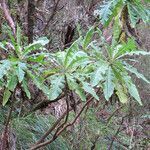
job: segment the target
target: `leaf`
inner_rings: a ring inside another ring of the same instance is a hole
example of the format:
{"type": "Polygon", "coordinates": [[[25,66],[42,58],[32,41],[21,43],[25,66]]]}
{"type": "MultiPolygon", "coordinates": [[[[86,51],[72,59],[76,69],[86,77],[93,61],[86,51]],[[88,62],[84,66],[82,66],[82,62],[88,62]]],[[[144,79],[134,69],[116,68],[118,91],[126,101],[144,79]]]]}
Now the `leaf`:
{"type": "Polygon", "coordinates": [[[45,56],[46,55],[41,53],[38,55],[33,55],[26,58],[27,61],[33,62],[42,63],[44,60],[45,56]]]}
{"type": "Polygon", "coordinates": [[[19,48],[21,45],[21,38],[22,34],[21,36],[21,30],[18,24],[17,27],[17,37],[16,35],[17,39],[17,44],[19,48]]]}
{"type": "Polygon", "coordinates": [[[86,101],[86,97],[84,91],[81,87],[81,85],[79,85],[76,81],[73,76],[69,75],[66,75],[67,79],[67,84],[68,82],[69,88],[70,90],[75,91],[76,94],[80,97],[82,101],[86,101]]]}
{"type": "Polygon", "coordinates": [[[6,51],[8,50],[5,48],[5,44],[2,42],[0,42],[0,48],[1,48],[6,51]]]}
{"type": "Polygon", "coordinates": [[[17,49],[17,44],[14,36],[10,27],[8,27],[7,30],[7,32],[10,38],[12,44],[15,50],[17,49]]]}
{"type": "Polygon", "coordinates": [[[135,1],[128,3],[127,8],[128,6],[129,19],[130,17],[131,25],[134,29],[139,19],[141,19],[145,24],[148,23],[149,23],[150,19],[150,14],[148,9],[143,5],[141,1],[135,1]]]}
{"type": "Polygon", "coordinates": [[[111,21],[114,16],[118,15],[118,10],[120,10],[122,8],[123,2],[122,0],[113,0],[106,2],[102,5],[101,5],[100,9],[95,11],[95,13],[99,15],[102,23],[105,27],[108,26],[108,25],[111,21]]]}
{"type": "Polygon", "coordinates": [[[146,56],[150,55],[150,52],[148,52],[140,50],[136,50],[134,51],[125,53],[117,58],[121,58],[127,55],[131,56],[135,56],[134,55],[136,56],[137,54],[137,56],[142,55],[146,56]]]}
{"type": "Polygon", "coordinates": [[[31,98],[31,94],[28,87],[28,84],[25,78],[22,82],[21,87],[22,85],[23,90],[26,94],[26,95],[30,100],[31,98]]]}
{"type": "Polygon", "coordinates": [[[70,47],[67,51],[64,62],[64,66],[68,66],[66,65],[70,64],[71,61],[73,56],[75,55],[73,54],[79,50],[79,48],[78,43],[79,39],[75,41],[70,47]],[[71,60],[70,61],[70,59],[71,59],[71,60]]]}
{"type": "Polygon", "coordinates": [[[91,27],[87,33],[83,41],[83,49],[86,49],[90,43],[94,33],[94,27],[91,27]]]}
{"type": "Polygon", "coordinates": [[[115,53],[114,58],[117,58],[122,55],[126,53],[128,53],[132,52],[136,49],[136,45],[134,39],[128,39],[127,43],[124,43],[118,47],[117,45],[117,49],[114,51],[117,51],[113,53],[115,53]]]}
{"type": "Polygon", "coordinates": [[[138,17],[134,8],[132,4],[128,3],[127,8],[128,6],[129,19],[130,17],[132,27],[135,28],[135,26],[137,22],[139,19],[139,17],[138,17]]]}
{"type": "Polygon", "coordinates": [[[9,99],[11,95],[11,91],[10,93],[9,89],[6,88],[4,92],[3,101],[2,105],[5,106],[9,99]]]}
{"type": "Polygon", "coordinates": [[[27,75],[31,78],[33,82],[37,87],[39,89],[42,91],[43,91],[43,92],[48,98],[49,94],[49,90],[47,86],[45,86],[44,82],[43,84],[44,80],[40,75],[40,77],[35,75],[29,70],[27,70],[27,75]]]}
{"type": "Polygon", "coordinates": [[[104,89],[103,89],[105,98],[108,102],[109,99],[112,95],[114,91],[113,75],[111,67],[109,67],[106,73],[106,81],[104,83],[104,89]]]}
{"type": "Polygon", "coordinates": [[[81,65],[89,62],[88,57],[86,53],[82,51],[77,51],[77,53],[76,51],[72,57],[71,57],[69,62],[68,63],[66,67],[69,68],[73,68],[74,66],[78,67],[76,66],[83,66],[81,65]]]}
{"type": "Polygon", "coordinates": [[[126,87],[118,83],[115,83],[115,89],[117,90],[116,93],[121,103],[127,103],[128,99],[127,93],[127,89],[125,88],[126,87]]]}
{"type": "Polygon", "coordinates": [[[45,78],[49,77],[49,76],[53,75],[59,71],[59,67],[58,69],[56,68],[51,68],[53,69],[48,69],[43,72],[42,76],[45,78]]]}
{"type": "Polygon", "coordinates": [[[23,80],[25,75],[25,71],[27,68],[25,63],[23,63],[19,62],[18,65],[17,69],[16,70],[16,71],[18,78],[20,84],[23,80]]]}
{"type": "Polygon", "coordinates": [[[100,66],[92,73],[91,78],[91,84],[92,86],[96,86],[100,81],[104,79],[103,75],[105,74],[108,69],[108,65],[107,64],[103,64],[100,66]]]}
{"type": "Polygon", "coordinates": [[[131,79],[132,78],[128,76],[124,76],[124,80],[127,81],[125,83],[128,89],[128,91],[132,97],[136,100],[137,100],[137,101],[141,106],[142,104],[142,102],[137,89],[135,83],[134,85],[131,79]]]}
{"type": "Polygon", "coordinates": [[[94,89],[90,84],[86,82],[82,82],[83,87],[82,85],[82,87],[84,90],[85,91],[88,93],[89,93],[97,100],[99,100],[99,98],[96,93],[94,89]]]}
{"type": "Polygon", "coordinates": [[[22,34],[21,36],[21,30],[19,26],[20,25],[17,25],[17,29],[16,40],[16,46],[14,46],[15,48],[16,53],[19,58],[20,58],[22,53],[21,50],[21,38],[22,34]]]}
{"type": "Polygon", "coordinates": [[[54,75],[53,77],[52,75],[50,79],[51,83],[49,94],[49,99],[52,100],[56,99],[62,92],[62,91],[65,86],[65,81],[64,76],[58,76],[54,75]]]}
{"type": "Polygon", "coordinates": [[[86,101],[86,96],[82,88],[78,85],[79,86],[75,89],[75,93],[80,97],[83,102],[86,101]]]}
{"type": "Polygon", "coordinates": [[[16,87],[18,82],[17,77],[15,74],[10,75],[10,73],[8,76],[7,83],[6,87],[11,91],[13,92],[15,88],[16,87]]]}
{"type": "Polygon", "coordinates": [[[117,15],[114,20],[113,31],[113,37],[112,42],[112,46],[115,46],[118,42],[121,31],[121,27],[119,17],[119,15],[117,15]]]}
{"type": "Polygon", "coordinates": [[[3,76],[7,74],[9,69],[11,68],[11,64],[9,60],[4,60],[0,61],[0,79],[4,77],[3,76]]]}
{"type": "Polygon", "coordinates": [[[49,41],[46,37],[42,37],[40,38],[36,41],[31,44],[30,44],[24,48],[23,55],[24,56],[31,52],[31,51],[38,50],[50,42],[49,41]]]}
{"type": "Polygon", "coordinates": [[[137,69],[125,62],[124,63],[125,66],[123,67],[132,73],[133,73],[138,77],[136,78],[140,78],[149,84],[150,84],[150,81],[147,80],[144,75],[138,72],[137,69]]]}

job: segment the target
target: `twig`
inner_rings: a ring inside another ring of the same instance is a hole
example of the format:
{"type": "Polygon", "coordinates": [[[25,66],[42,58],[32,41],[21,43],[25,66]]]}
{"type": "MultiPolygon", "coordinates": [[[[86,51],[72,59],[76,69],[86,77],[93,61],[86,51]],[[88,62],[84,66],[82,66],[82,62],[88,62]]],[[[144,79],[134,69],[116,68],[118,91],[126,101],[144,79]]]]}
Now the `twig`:
{"type": "Polygon", "coordinates": [[[42,108],[44,108],[48,106],[50,104],[58,101],[64,97],[65,95],[64,94],[62,95],[57,98],[53,100],[45,100],[38,103],[31,111],[32,112],[33,112],[42,108]]]}
{"type": "Polygon", "coordinates": [[[45,26],[42,31],[45,31],[49,24],[51,20],[52,20],[56,13],[57,7],[60,1],[61,0],[57,0],[57,2],[56,2],[53,10],[51,15],[48,20],[45,26]]]}
{"type": "Polygon", "coordinates": [[[107,120],[106,126],[107,124],[108,126],[108,124],[113,116],[114,116],[116,112],[117,112],[125,106],[123,105],[121,106],[114,111],[109,117],[107,120]]]}
{"type": "Polygon", "coordinates": [[[55,138],[60,129],[63,128],[66,123],[67,123],[69,115],[69,89],[66,76],[65,75],[66,88],[65,88],[66,102],[67,107],[66,114],[67,112],[65,120],[57,129],[54,135],[53,134],[53,138],[55,138]]]}
{"type": "Polygon", "coordinates": [[[118,134],[119,134],[121,126],[122,126],[124,119],[126,116],[122,117],[122,119],[120,125],[112,139],[110,146],[109,146],[108,150],[111,150],[113,145],[113,143],[118,134]]]}
{"type": "Polygon", "coordinates": [[[7,148],[8,136],[8,128],[10,121],[13,108],[14,99],[14,95],[16,90],[16,88],[11,97],[11,102],[12,100],[11,104],[10,108],[11,107],[8,114],[5,126],[4,131],[2,135],[1,141],[2,141],[1,145],[0,150],[3,150],[7,148]]]}
{"type": "Polygon", "coordinates": [[[67,124],[59,131],[55,137],[53,135],[53,138],[49,140],[39,144],[37,144],[30,149],[31,150],[35,150],[39,148],[43,147],[51,143],[55,140],[56,140],[59,135],[68,127],[73,125],[77,120],[78,118],[87,106],[91,101],[92,101],[93,97],[91,99],[86,102],[86,103],[82,108],[78,114],[73,121],[67,124]]]}
{"type": "MultiPolygon", "coordinates": [[[[66,116],[67,112],[66,110],[62,115],[54,124],[41,138],[41,139],[37,141],[35,145],[36,145],[44,141],[45,138],[50,134],[51,134],[51,132],[55,129],[62,119],[66,116]]],[[[74,108],[70,108],[69,111],[72,111],[73,109],[74,108]]],[[[82,102],[78,101],[77,105],[81,103],[82,102]]]]}

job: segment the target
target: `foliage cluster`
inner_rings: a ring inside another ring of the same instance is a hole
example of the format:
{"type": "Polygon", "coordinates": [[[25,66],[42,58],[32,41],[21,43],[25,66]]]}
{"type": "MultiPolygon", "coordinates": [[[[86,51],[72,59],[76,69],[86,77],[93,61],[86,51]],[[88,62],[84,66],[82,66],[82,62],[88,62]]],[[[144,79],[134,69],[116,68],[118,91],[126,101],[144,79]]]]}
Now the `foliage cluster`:
{"type": "MultiPolygon", "coordinates": [[[[32,99],[29,85],[30,82],[34,83],[40,91],[41,90],[49,100],[54,100],[60,96],[70,92],[76,93],[80,99],[84,102],[88,101],[87,93],[92,96],[95,100],[99,101],[99,97],[97,91],[101,90],[106,100],[109,101],[113,94],[116,95],[121,103],[125,104],[129,103],[131,96],[142,106],[142,102],[136,86],[132,80],[131,75],[133,74],[142,79],[149,84],[150,82],[131,64],[138,61],[135,56],[143,55],[147,57],[150,53],[140,49],[136,43],[136,35],[126,36],[121,38],[126,26],[131,31],[135,27],[140,18],[144,23],[148,23],[150,20],[149,9],[146,9],[140,0],[112,0],[107,2],[96,12],[100,17],[101,22],[103,23],[104,27],[108,26],[112,20],[114,21],[113,28],[113,33],[111,42],[109,42],[104,37],[102,32],[97,25],[90,27],[85,36],[80,34],[79,38],[73,42],[71,46],[63,51],[61,51],[50,53],[45,47],[49,40],[45,37],[40,38],[29,44],[28,45],[24,42],[20,27],[17,25],[17,32],[15,36],[8,28],[7,34],[10,39],[0,42],[0,47],[2,52],[6,53],[5,58],[1,58],[0,63],[0,90],[3,91],[3,96],[2,105],[6,107],[10,103],[15,105],[16,101],[16,97],[14,95],[19,87],[23,91],[23,96],[25,95],[28,99],[32,99]]],[[[51,123],[49,118],[44,119],[43,116],[34,116],[30,115],[25,118],[13,118],[11,123],[14,129],[17,129],[16,133],[19,132],[18,138],[20,138],[18,145],[20,147],[24,141],[28,143],[30,141],[35,142],[41,133],[45,131],[51,123]],[[33,129],[30,128],[31,132],[26,132],[29,136],[24,134],[27,129],[32,125],[33,129]]],[[[105,123],[100,125],[96,124],[97,127],[104,131],[103,137],[107,136],[107,134],[111,129],[107,128],[107,130],[104,129],[106,124],[105,123]]],[[[97,118],[92,117],[87,119],[88,122],[91,119],[94,123],[97,118]]],[[[92,126],[92,124],[88,123],[86,128],[91,129],[94,133],[93,128],[87,126],[92,126]]],[[[91,109],[88,113],[89,117],[94,116],[91,109]]],[[[57,142],[62,145],[61,141],[55,141],[57,142]]],[[[29,145],[25,145],[25,148],[29,145]]]]}

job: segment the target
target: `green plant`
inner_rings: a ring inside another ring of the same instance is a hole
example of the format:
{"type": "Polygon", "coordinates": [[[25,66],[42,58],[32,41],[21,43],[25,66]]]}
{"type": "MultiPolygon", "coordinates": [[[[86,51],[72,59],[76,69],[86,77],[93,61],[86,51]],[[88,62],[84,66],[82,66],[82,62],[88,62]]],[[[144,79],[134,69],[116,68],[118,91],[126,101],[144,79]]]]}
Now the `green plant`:
{"type": "Polygon", "coordinates": [[[111,44],[108,44],[104,39],[101,32],[98,28],[96,32],[101,36],[101,42],[99,41],[92,41],[87,47],[86,51],[91,59],[93,60],[92,64],[87,65],[87,68],[93,68],[90,79],[92,87],[93,86],[97,86],[103,89],[104,95],[106,100],[109,100],[113,93],[115,92],[119,98],[122,103],[126,103],[128,100],[128,96],[129,94],[141,104],[142,104],[138,91],[136,87],[132,81],[130,76],[128,72],[130,72],[134,74],[139,78],[143,79],[145,82],[150,83],[143,75],[138,72],[136,68],[129,64],[129,62],[132,62],[137,61],[133,58],[129,58],[128,56],[145,55],[150,55],[150,53],[145,51],[137,50],[136,44],[133,39],[128,39],[127,43],[122,42],[124,43],[117,42],[118,37],[119,35],[117,30],[114,30],[112,42],[111,44]]]}
{"type": "Polygon", "coordinates": [[[112,43],[109,45],[105,40],[101,32],[97,27],[96,32],[93,26],[92,28],[90,28],[85,37],[81,37],[76,41],[72,44],[70,48],[63,52],[58,52],[54,54],[50,58],[52,64],[54,64],[54,68],[44,72],[44,74],[51,83],[50,90],[51,99],[55,99],[61,94],[63,89],[65,86],[65,81],[69,85],[69,89],[76,92],[84,102],[86,98],[85,93],[86,92],[90,93],[95,99],[99,99],[95,92],[93,88],[96,86],[103,89],[104,95],[106,100],[109,100],[113,93],[115,92],[119,98],[122,103],[127,103],[129,94],[136,99],[142,106],[142,103],[138,91],[129,74],[128,71],[134,74],[139,78],[141,78],[148,83],[150,83],[143,75],[138,72],[136,68],[129,64],[129,60],[130,62],[137,61],[133,58],[130,58],[126,56],[145,55],[149,55],[150,53],[145,51],[137,50],[136,44],[133,39],[128,39],[127,43],[121,43],[117,41],[120,31],[114,30],[112,43]],[[102,38],[92,41],[92,37],[97,34],[102,38]]]}
{"type": "MultiPolygon", "coordinates": [[[[145,23],[149,23],[150,19],[150,15],[149,10],[144,4],[141,0],[110,0],[106,2],[105,2],[101,7],[94,12],[99,16],[103,25],[108,26],[109,24],[112,20],[115,17],[119,14],[121,17],[123,10],[124,12],[124,8],[127,7],[126,14],[127,15],[128,15],[131,25],[134,28],[139,20],[140,19],[145,23]]],[[[149,1],[145,1],[146,5],[148,2],[149,1]]]]}
{"type": "Polygon", "coordinates": [[[0,70],[1,68],[0,75],[0,83],[1,88],[4,87],[3,105],[5,105],[8,101],[11,95],[15,90],[18,85],[25,92],[27,96],[30,100],[31,96],[28,86],[28,83],[30,80],[33,81],[38,88],[44,91],[44,93],[47,93],[47,89],[42,82],[42,80],[40,75],[41,67],[45,64],[43,64],[45,56],[45,53],[43,52],[36,53],[34,54],[35,51],[44,50],[43,46],[47,44],[49,41],[48,39],[44,37],[37,40],[31,44],[30,44],[26,46],[23,45],[22,40],[21,30],[18,26],[17,31],[16,38],[13,36],[10,30],[8,30],[8,34],[10,38],[10,42],[6,41],[0,42],[0,46],[3,51],[8,52],[5,54],[7,54],[5,59],[0,60],[0,70]]]}
{"type": "Polygon", "coordinates": [[[83,69],[85,68],[87,64],[91,63],[91,60],[90,62],[89,57],[86,52],[79,48],[79,44],[81,40],[80,38],[72,44],[67,50],[62,52],[58,52],[54,54],[53,53],[49,59],[50,63],[51,64],[48,63],[47,65],[53,65],[51,69],[45,71],[43,75],[46,77],[46,80],[50,81],[51,85],[50,86],[50,99],[56,99],[62,92],[62,91],[67,83],[69,90],[73,91],[77,94],[78,94],[81,99],[81,100],[86,101],[85,91],[89,93],[98,100],[99,99],[95,92],[93,88],[88,82],[87,78],[89,78],[89,74],[83,69]]]}

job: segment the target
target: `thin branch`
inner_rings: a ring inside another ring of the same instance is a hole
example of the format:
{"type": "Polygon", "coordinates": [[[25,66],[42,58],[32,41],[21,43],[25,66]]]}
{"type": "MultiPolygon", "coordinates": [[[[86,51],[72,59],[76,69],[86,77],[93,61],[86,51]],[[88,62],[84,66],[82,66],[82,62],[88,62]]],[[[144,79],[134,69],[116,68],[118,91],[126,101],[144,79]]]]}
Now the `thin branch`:
{"type": "Polygon", "coordinates": [[[35,150],[45,146],[51,143],[58,138],[58,137],[64,130],[70,126],[72,126],[77,120],[81,114],[87,106],[93,99],[93,97],[91,97],[91,100],[90,98],[82,108],[78,114],[73,121],[67,124],[58,132],[56,136],[53,136],[53,138],[49,140],[39,144],[37,144],[30,149],[31,150],[35,150]]]}
{"type": "Polygon", "coordinates": [[[121,106],[114,111],[109,117],[107,120],[106,126],[107,125],[108,125],[111,119],[116,113],[117,112],[125,106],[123,105],[121,106]]]}
{"type": "Polygon", "coordinates": [[[4,14],[4,16],[6,20],[11,28],[15,36],[16,33],[15,24],[12,18],[8,8],[7,7],[5,0],[2,0],[1,4],[0,5],[0,10],[1,8],[4,14]]]}
{"type": "Polygon", "coordinates": [[[65,120],[57,129],[53,137],[55,137],[60,129],[63,128],[66,123],[67,123],[69,115],[69,89],[66,76],[65,75],[66,88],[65,88],[66,102],[67,109],[66,112],[67,113],[66,116],[65,120]]]}
{"type": "Polygon", "coordinates": [[[115,139],[120,132],[122,130],[120,130],[123,123],[124,119],[126,116],[122,117],[122,119],[120,125],[112,139],[111,143],[108,149],[109,150],[111,150],[113,145],[113,143],[115,140],[115,139]]]}
{"type": "Polygon", "coordinates": [[[60,1],[61,0],[57,0],[57,2],[56,2],[51,15],[48,20],[44,28],[43,29],[44,32],[47,28],[51,20],[52,20],[56,13],[57,7],[60,1]]]}
{"type": "MultiPolygon", "coordinates": [[[[51,133],[57,126],[61,121],[63,118],[64,120],[65,115],[66,117],[67,112],[66,110],[58,120],[57,118],[57,120],[51,128],[43,135],[39,141],[37,141],[35,145],[36,145],[44,141],[45,138],[50,134],[51,134],[51,133]]],[[[81,103],[81,101],[79,101],[78,100],[77,105],[81,103]]],[[[70,107],[69,112],[73,110],[73,108],[71,108],[70,107]]]]}
{"type": "Polygon", "coordinates": [[[1,141],[2,141],[0,149],[3,150],[7,148],[8,136],[8,128],[10,121],[12,113],[14,100],[14,97],[16,89],[15,90],[12,94],[11,97],[11,104],[10,109],[8,113],[8,116],[7,117],[5,126],[4,131],[2,135],[1,141]]]}
{"type": "Polygon", "coordinates": [[[56,102],[63,98],[65,95],[64,94],[62,95],[57,98],[53,100],[45,100],[38,103],[31,111],[32,112],[39,110],[39,109],[47,107],[49,104],[56,102]]]}

